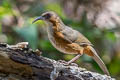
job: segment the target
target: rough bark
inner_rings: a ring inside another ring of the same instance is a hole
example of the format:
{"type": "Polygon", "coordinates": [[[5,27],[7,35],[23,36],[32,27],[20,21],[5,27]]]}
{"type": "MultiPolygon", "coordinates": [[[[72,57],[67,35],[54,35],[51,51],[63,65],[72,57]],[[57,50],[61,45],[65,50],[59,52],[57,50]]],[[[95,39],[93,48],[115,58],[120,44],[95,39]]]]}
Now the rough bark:
{"type": "Polygon", "coordinates": [[[19,43],[16,45],[11,45],[0,43],[0,80],[51,80],[49,79],[54,80],[116,80],[112,78],[111,77],[106,75],[102,75],[98,73],[88,71],[85,69],[79,67],[75,65],[65,65],[65,63],[58,61],[57,61],[40,56],[41,52],[37,50],[35,51],[31,50],[33,49],[28,48],[28,44],[24,43],[19,43]]]}

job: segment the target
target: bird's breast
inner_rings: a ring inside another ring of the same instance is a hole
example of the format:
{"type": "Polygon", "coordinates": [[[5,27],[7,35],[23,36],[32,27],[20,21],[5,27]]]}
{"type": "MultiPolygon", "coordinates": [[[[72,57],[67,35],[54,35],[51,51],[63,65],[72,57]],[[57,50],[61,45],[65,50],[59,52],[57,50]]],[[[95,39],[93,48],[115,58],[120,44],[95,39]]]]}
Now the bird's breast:
{"type": "Polygon", "coordinates": [[[68,54],[78,54],[78,51],[77,51],[69,46],[67,45],[70,44],[69,42],[60,37],[56,34],[52,32],[52,33],[48,31],[48,37],[50,41],[55,48],[61,52],[68,54]]]}

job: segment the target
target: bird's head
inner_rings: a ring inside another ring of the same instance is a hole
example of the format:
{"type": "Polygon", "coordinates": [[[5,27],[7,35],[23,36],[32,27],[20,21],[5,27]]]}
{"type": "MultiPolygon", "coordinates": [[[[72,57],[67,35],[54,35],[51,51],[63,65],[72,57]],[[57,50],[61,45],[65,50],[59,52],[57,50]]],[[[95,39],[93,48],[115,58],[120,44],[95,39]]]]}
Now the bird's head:
{"type": "Polygon", "coordinates": [[[55,22],[59,21],[59,18],[56,13],[52,11],[50,11],[43,13],[43,14],[35,19],[32,23],[33,23],[39,20],[43,20],[51,23],[55,23],[55,22]]]}

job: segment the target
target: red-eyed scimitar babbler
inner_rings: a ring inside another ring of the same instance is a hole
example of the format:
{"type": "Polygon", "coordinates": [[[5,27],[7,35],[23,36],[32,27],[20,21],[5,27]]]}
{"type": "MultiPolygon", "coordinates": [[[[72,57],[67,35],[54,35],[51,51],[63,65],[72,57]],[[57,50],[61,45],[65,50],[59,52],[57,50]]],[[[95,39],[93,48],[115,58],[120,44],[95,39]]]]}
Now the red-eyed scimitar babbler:
{"type": "Polygon", "coordinates": [[[75,61],[84,53],[92,57],[97,63],[103,71],[105,74],[109,75],[109,73],[104,63],[98,55],[94,48],[92,46],[91,42],[84,36],[79,32],[76,30],[72,29],[72,28],[65,25],[60,18],[56,13],[52,11],[49,11],[42,14],[42,15],[34,20],[33,23],[39,20],[43,20],[47,23],[48,23],[49,26],[47,28],[48,37],[50,41],[55,48],[61,52],[68,54],[76,54],[78,55],[69,61],[68,60],[68,64],[69,64],[75,61]]]}

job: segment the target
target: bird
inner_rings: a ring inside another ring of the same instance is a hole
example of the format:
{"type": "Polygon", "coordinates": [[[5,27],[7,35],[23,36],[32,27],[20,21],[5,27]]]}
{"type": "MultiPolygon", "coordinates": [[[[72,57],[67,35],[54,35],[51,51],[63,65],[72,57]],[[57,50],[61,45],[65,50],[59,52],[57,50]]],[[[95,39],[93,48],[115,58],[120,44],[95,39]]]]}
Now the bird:
{"type": "Polygon", "coordinates": [[[47,26],[47,31],[48,37],[52,45],[59,51],[66,54],[76,54],[76,56],[74,58],[67,62],[68,65],[72,63],[73,62],[74,62],[80,58],[80,56],[84,55],[82,54],[87,54],[87,55],[92,57],[96,62],[102,70],[105,73],[103,74],[110,75],[108,70],[106,66],[102,60],[99,56],[96,51],[93,47],[93,45],[83,34],[76,30],[64,24],[63,22],[57,14],[56,12],[52,11],[47,11],[43,13],[42,12],[41,16],[40,16],[35,19],[34,19],[32,23],[34,23],[39,20],[41,20],[45,21],[46,24],[47,22],[48,28],[47,26]]]}

